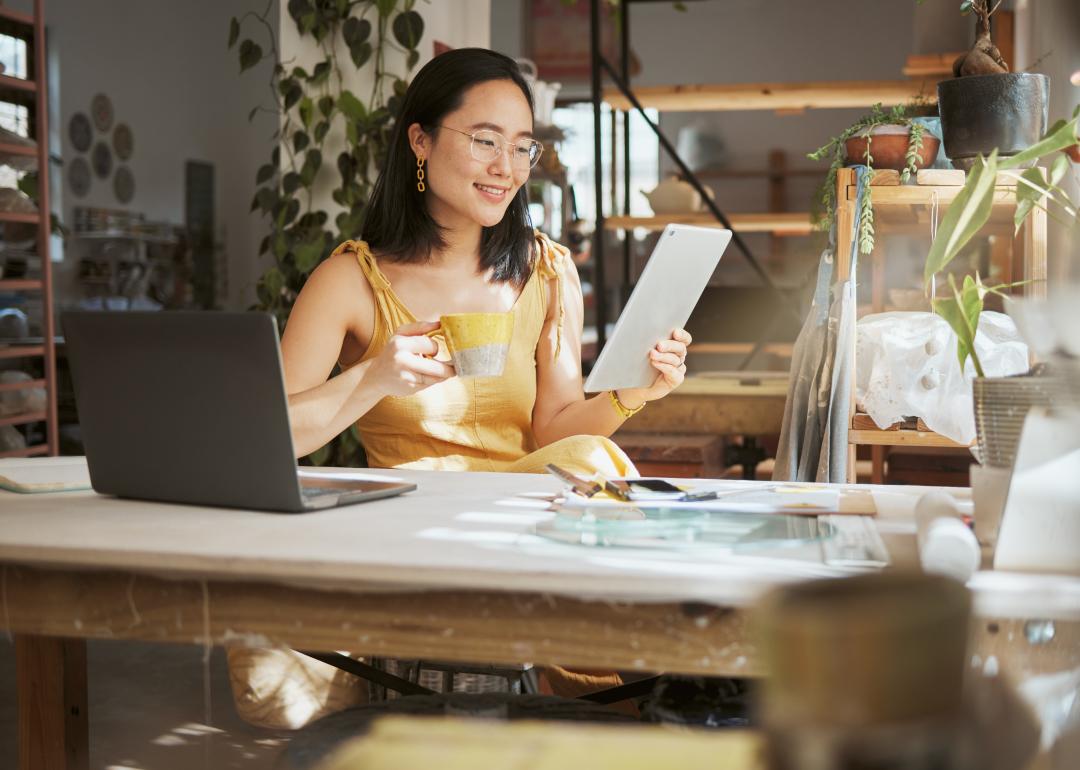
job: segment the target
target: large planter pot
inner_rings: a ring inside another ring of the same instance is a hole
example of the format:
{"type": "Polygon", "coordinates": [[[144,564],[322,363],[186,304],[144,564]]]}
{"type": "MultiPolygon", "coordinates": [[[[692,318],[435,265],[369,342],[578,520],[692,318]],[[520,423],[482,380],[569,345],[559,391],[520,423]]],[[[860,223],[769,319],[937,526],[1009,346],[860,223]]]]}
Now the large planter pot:
{"type": "Polygon", "coordinates": [[[1025,73],[1005,73],[960,77],[938,83],[938,102],[945,153],[957,168],[970,169],[979,155],[987,155],[996,148],[1000,157],[1014,155],[1038,141],[1046,131],[1048,116],[1049,79],[1046,75],[1025,73]]]}
{"type": "Polygon", "coordinates": [[[1001,468],[1012,468],[1025,419],[1032,406],[1050,407],[1060,401],[1059,397],[1063,389],[1061,380],[1055,377],[1022,375],[1013,377],[975,378],[972,383],[978,454],[982,465],[1001,468]]]}

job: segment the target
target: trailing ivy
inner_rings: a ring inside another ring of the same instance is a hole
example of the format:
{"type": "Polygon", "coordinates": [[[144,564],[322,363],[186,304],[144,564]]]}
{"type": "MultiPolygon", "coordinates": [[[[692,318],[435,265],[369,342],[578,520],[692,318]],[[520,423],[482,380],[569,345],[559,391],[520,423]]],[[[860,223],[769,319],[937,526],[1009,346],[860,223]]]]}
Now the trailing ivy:
{"type": "MultiPolygon", "coordinates": [[[[275,145],[268,161],[257,170],[251,209],[265,216],[271,229],[259,246],[259,257],[269,254],[274,261],[258,280],[256,309],[274,313],[281,329],[306,278],[337,244],[360,233],[377,173],[384,159],[407,85],[404,79],[386,68],[386,53],[392,49],[404,53],[407,72],[416,66],[425,23],[414,9],[417,0],[288,0],[287,10],[302,39],[322,54],[312,69],[282,64],[270,17],[278,5],[270,0],[262,13],[250,12],[229,21],[228,48],[236,48],[241,74],[268,58],[273,64],[270,86],[272,106],[258,105],[249,111],[249,121],[262,109],[280,116],[279,129],[274,133],[275,145]],[[333,212],[318,207],[312,193],[318,181],[336,169],[336,184],[330,196],[339,209],[333,212]],[[356,94],[345,85],[364,67],[373,68],[372,88],[369,94],[356,94]],[[342,125],[345,144],[330,163],[326,141],[335,125],[342,125]],[[256,34],[247,37],[247,27],[254,27],[256,34]],[[348,59],[339,55],[339,47],[348,52],[348,59]]],[[[351,466],[361,451],[353,428],[309,458],[318,465],[328,461],[351,466]]]]}
{"type": "MultiPolygon", "coordinates": [[[[886,125],[900,125],[909,127],[909,141],[905,156],[905,167],[901,173],[902,181],[907,182],[916,169],[925,134],[925,126],[913,120],[915,112],[921,112],[925,106],[918,103],[909,106],[898,105],[886,111],[880,103],[874,105],[869,112],[824,145],[806,156],[810,159],[817,161],[829,159],[830,163],[825,180],[820,188],[815,201],[815,208],[818,213],[817,221],[820,228],[827,230],[831,227],[836,211],[836,178],[838,170],[845,166],[846,156],[845,142],[852,137],[865,135],[867,143],[865,164],[872,178],[873,170],[873,159],[871,153],[871,133],[875,127],[886,125]]],[[[866,184],[859,202],[860,214],[860,228],[857,239],[861,253],[868,254],[874,249],[874,229],[870,185],[866,184]]]]}

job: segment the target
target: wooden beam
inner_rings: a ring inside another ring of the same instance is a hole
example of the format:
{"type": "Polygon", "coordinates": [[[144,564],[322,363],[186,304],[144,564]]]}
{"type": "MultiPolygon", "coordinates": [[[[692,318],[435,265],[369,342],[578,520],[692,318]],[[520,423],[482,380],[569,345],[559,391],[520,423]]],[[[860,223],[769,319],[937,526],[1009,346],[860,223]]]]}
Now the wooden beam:
{"type": "MultiPolygon", "coordinates": [[[[633,90],[643,107],[667,111],[790,110],[869,107],[877,103],[888,105],[905,104],[919,98],[936,104],[936,77],[928,79],[824,82],[756,83],[710,85],[687,85],[642,87],[633,90]]],[[[603,99],[614,109],[629,110],[633,106],[617,89],[605,89],[603,99]]]]}
{"type": "MultiPolygon", "coordinates": [[[[815,226],[808,212],[779,212],[777,213],[728,213],[727,215],[734,229],[741,233],[771,233],[777,235],[806,235],[814,232],[815,226]]],[[[640,228],[652,231],[662,230],[669,224],[677,223],[720,228],[724,226],[710,213],[688,213],[686,214],[672,214],[649,217],[630,217],[620,216],[605,218],[604,223],[605,229],[615,230],[640,228]]]]}

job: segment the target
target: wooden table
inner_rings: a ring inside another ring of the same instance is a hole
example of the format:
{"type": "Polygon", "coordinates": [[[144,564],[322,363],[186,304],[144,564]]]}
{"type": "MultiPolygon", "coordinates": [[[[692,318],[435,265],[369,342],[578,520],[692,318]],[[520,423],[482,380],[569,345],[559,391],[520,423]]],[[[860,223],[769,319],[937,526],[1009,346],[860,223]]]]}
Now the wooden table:
{"type": "MultiPolygon", "coordinates": [[[[420,491],[403,497],[304,515],[283,515],[119,500],[86,492],[22,496],[0,491],[0,624],[17,638],[21,763],[24,768],[79,768],[87,765],[86,639],[124,639],[206,645],[237,643],[351,651],[368,655],[498,663],[532,663],[754,677],[765,673],[749,631],[748,610],[762,592],[787,582],[848,572],[822,564],[817,545],[757,555],[705,560],[688,553],[587,549],[542,541],[529,530],[544,515],[542,501],[521,493],[552,493],[558,484],[550,477],[507,474],[369,471],[374,475],[415,480],[420,491]]],[[[980,619],[975,648],[980,656],[995,655],[1001,667],[1020,674],[1075,666],[1080,643],[1080,580],[980,574],[971,582],[980,619]],[[1029,619],[1055,621],[1055,637],[1033,648],[1022,631],[1029,619]]],[[[896,563],[911,563],[914,551],[910,514],[921,488],[874,489],[880,527],[896,563]]]]}

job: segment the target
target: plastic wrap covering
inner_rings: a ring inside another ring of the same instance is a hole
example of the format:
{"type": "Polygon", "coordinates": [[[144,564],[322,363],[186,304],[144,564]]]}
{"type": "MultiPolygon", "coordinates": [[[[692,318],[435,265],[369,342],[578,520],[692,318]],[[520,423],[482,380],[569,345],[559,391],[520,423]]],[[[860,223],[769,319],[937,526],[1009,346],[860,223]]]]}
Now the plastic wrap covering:
{"type": "MultiPolygon", "coordinates": [[[[959,443],[968,444],[976,437],[970,381],[976,374],[969,358],[962,373],[958,362],[956,337],[942,317],[926,312],[893,312],[866,316],[858,321],[856,349],[856,399],[859,410],[867,413],[881,429],[911,417],[921,418],[930,429],[959,443]]],[[[988,311],[981,313],[975,348],[987,377],[1000,377],[1023,373],[1029,368],[1028,348],[1021,339],[1013,321],[1004,314],[988,311]]]]}

